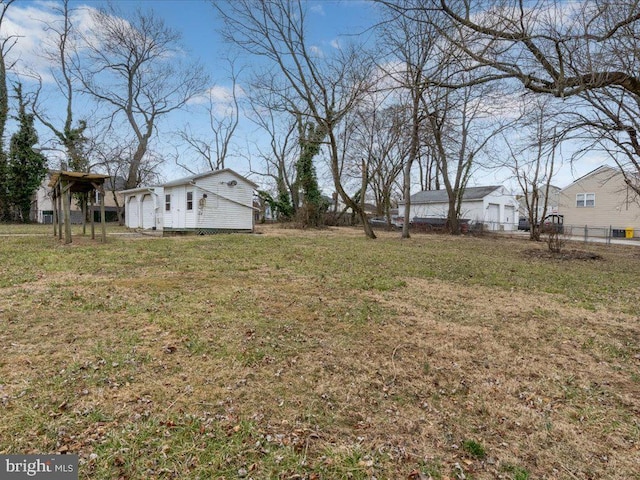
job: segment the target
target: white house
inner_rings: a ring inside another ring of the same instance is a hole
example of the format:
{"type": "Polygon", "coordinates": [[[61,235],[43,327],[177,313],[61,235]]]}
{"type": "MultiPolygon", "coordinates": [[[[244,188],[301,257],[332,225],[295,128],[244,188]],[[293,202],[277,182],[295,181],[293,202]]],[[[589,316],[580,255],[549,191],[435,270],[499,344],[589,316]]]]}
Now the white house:
{"type": "MultiPolygon", "coordinates": [[[[34,194],[32,200],[30,220],[38,223],[51,224],[53,221],[53,213],[54,207],[52,201],[53,192],[49,185],[51,178],[57,171],[52,170],[48,170],[40,185],[34,194]]],[[[105,210],[107,221],[117,221],[118,218],[117,213],[118,205],[112,193],[114,189],[118,190],[123,184],[125,180],[120,177],[115,178],[111,177],[105,180],[104,186],[106,191],[104,200],[105,204],[105,210]]],[[[70,219],[72,224],[81,224],[83,220],[81,208],[77,201],[73,200],[70,206],[70,219]]],[[[95,204],[99,206],[99,193],[95,192],[96,197],[94,199],[95,204]]],[[[121,202],[121,197],[118,197],[118,201],[121,202]]]]}
{"type": "MultiPolygon", "coordinates": [[[[518,222],[518,208],[519,204],[517,198],[502,186],[484,186],[482,187],[467,187],[464,192],[461,207],[461,218],[476,223],[482,223],[487,228],[493,230],[516,230],[518,222]]],[[[410,198],[410,220],[415,217],[426,218],[447,218],[449,206],[448,196],[446,190],[428,190],[415,193],[410,198]]],[[[405,202],[399,202],[399,216],[404,217],[405,202]]]]}
{"type": "Polygon", "coordinates": [[[253,232],[254,220],[253,191],[257,188],[256,184],[230,169],[223,169],[182,178],[157,187],[143,187],[122,192],[125,198],[126,213],[125,217],[126,225],[130,228],[156,229],[165,232],[185,232],[208,233],[235,231],[242,232],[253,232]]]}

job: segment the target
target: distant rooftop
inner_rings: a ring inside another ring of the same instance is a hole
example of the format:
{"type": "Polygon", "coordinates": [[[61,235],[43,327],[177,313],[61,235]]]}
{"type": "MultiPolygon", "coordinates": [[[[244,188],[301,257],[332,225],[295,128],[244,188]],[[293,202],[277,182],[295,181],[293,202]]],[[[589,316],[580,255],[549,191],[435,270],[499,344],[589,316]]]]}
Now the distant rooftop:
{"type": "MultiPolygon", "coordinates": [[[[446,190],[425,190],[411,195],[410,200],[412,204],[443,203],[449,200],[448,195],[446,190]]],[[[502,188],[502,186],[483,186],[479,187],[467,187],[464,191],[463,196],[463,200],[466,201],[480,200],[496,190],[502,188]]],[[[402,204],[405,202],[398,202],[402,204]]]]}

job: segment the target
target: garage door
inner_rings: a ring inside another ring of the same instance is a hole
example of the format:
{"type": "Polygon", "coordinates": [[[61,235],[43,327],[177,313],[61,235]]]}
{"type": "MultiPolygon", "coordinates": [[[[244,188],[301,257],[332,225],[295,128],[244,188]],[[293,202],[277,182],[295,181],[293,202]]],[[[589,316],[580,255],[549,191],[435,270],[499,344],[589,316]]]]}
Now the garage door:
{"type": "Polygon", "coordinates": [[[126,216],[126,225],[130,228],[139,228],[139,206],[136,197],[130,197],[127,205],[126,216]]]}
{"type": "Polygon", "coordinates": [[[505,230],[515,230],[517,226],[515,216],[515,207],[513,206],[505,206],[505,220],[504,218],[505,226],[505,230]]]}
{"type": "Polygon", "coordinates": [[[488,206],[487,219],[489,223],[489,228],[492,230],[497,230],[499,227],[499,204],[489,204],[488,206]]]}
{"type": "Polygon", "coordinates": [[[155,226],[155,211],[153,199],[150,194],[145,194],[142,199],[142,227],[145,229],[149,229],[155,226]]]}

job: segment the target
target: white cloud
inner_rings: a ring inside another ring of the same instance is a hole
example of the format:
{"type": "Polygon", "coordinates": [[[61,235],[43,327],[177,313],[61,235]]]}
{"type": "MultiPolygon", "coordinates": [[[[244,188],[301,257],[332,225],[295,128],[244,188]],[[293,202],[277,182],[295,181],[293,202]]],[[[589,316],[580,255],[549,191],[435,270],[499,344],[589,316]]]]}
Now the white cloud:
{"type": "Polygon", "coordinates": [[[311,45],[309,48],[310,53],[315,56],[319,58],[324,58],[324,54],[323,50],[319,47],[315,45],[311,45]]]}
{"type": "Polygon", "coordinates": [[[325,16],[326,15],[322,4],[315,4],[317,5],[313,5],[310,9],[311,12],[321,16],[325,16]]]}
{"type": "Polygon", "coordinates": [[[213,86],[208,90],[209,97],[213,103],[228,103],[232,102],[233,98],[233,92],[231,88],[220,86],[213,86]]]}
{"type": "MultiPolygon", "coordinates": [[[[226,86],[214,85],[200,95],[193,98],[188,102],[190,105],[205,106],[213,112],[215,116],[228,116],[232,114],[235,107],[233,99],[233,92],[231,88],[226,86]]],[[[235,90],[236,99],[240,99],[245,96],[245,92],[240,86],[236,85],[235,90]]]]}
{"type": "MultiPolygon", "coordinates": [[[[55,48],[56,38],[56,32],[61,30],[63,23],[63,16],[59,10],[60,6],[59,2],[43,1],[29,3],[17,3],[10,6],[3,21],[1,35],[5,37],[14,37],[16,42],[6,57],[6,65],[13,65],[12,70],[19,74],[31,75],[35,73],[40,76],[45,83],[54,81],[50,71],[57,66],[47,57],[46,52],[55,48]]],[[[92,36],[94,29],[90,13],[91,7],[81,6],[71,12],[71,20],[74,26],[81,35],[92,36]]]]}

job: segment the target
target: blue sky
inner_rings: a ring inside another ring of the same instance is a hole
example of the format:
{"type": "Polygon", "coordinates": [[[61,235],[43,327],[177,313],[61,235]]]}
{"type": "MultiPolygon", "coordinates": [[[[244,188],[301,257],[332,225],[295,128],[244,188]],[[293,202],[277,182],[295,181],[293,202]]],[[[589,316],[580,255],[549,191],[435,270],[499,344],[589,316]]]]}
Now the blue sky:
{"type": "MultiPolygon", "coordinates": [[[[211,86],[222,97],[228,96],[230,85],[227,63],[224,59],[229,57],[230,47],[222,42],[217,30],[220,26],[215,9],[210,2],[202,0],[113,0],[114,6],[125,14],[138,8],[145,10],[151,9],[172,28],[181,33],[186,55],[199,60],[204,66],[211,78],[211,86]]],[[[56,102],[56,95],[49,77],[46,63],[37,54],[44,40],[43,25],[52,18],[51,7],[60,4],[49,0],[18,0],[9,10],[7,19],[3,28],[20,36],[18,43],[10,54],[18,60],[18,68],[35,70],[45,79],[45,87],[52,87],[51,93],[47,96],[51,112],[63,105],[56,102]]],[[[332,48],[333,42],[339,41],[340,35],[347,32],[347,36],[365,30],[375,21],[373,4],[365,0],[311,0],[309,4],[308,18],[311,22],[310,37],[319,48],[332,48]]],[[[205,132],[208,119],[203,112],[193,105],[189,111],[177,113],[163,120],[160,126],[165,139],[169,137],[169,132],[180,129],[188,122],[193,130],[198,130],[198,124],[205,132]]],[[[242,149],[248,142],[253,142],[256,134],[253,124],[243,121],[236,136],[236,142],[242,149]]],[[[72,0],[71,7],[77,10],[79,16],[76,20],[76,25],[89,20],[87,14],[84,19],[81,13],[86,7],[95,8],[106,5],[106,2],[94,0],[72,0]]],[[[164,165],[165,178],[187,173],[170,161],[164,165]]],[[[237,157],[229,166],[244,174],[248,173],[248,161],[237,157]]],[[[42,142],[50,133],[43,127],[38,127],[42,142]]],[[[29,79],[23,75],[22,80],[28,87],[29,79]]],[[[77,106],[82,106],[82,99],[78,98],[77,106]]]]}
{"type": "MultiPolygon", "coordinates": [[[[228,67],[224,60],[229,54],[230,47],[223,43],[216,29],[220,26],[214,9],[210,2],[199,0],[114,0],[113,4],[124,12],[138,8],[152,9],[171,27],[181,33],[188,55],[199,60],[204,65],[212,80],[211,87],[216,86],[216,92],[223,98],[230,85],[228,78],[228,67]]],[[[314,45],[322,49],[331,49],[335,42],[348,39],[350,35],[357,34],[364,31],[377,21],[376,7],[368,0],[310,0],[308,5],[309,37],[314,45]]],[[[19,0],[9,9],[8,26],[21,36],[12,53],[22,66],[27,65],[40,72],[46,78],[46,66],[36,54],[42,41],[42,20],[49,18],[51,5],[57,3],[47,0],[19,0]]],[[[168,153],[174,153],[170,132],[180,129],[188,121],[194,130],[206,129],[205,125],[208,120],[197,106],[192,106],[189,111],[165,119],[160,125],[161,135],[168,153]]],[[[243,121],[236,135],[236,148],[244,151],[226,165],[243,174],[249,174],[249,164],[245,157],[252,155],[246,146],[256,140],[257,133],[254,126],[247,121],[243,121]]],[[[602,157],[594,156],[585,158],[573,168],[566,166],[558,175],[554,183],[562,186],[602,164],[602,157]]],[[[489,184],[504,183],[512,189],[516,186],[508,181],[506,172],[479,172],[472,184],[489,184]]],[[[164,177],[169,179],[187,174],[170,159],[163,168],[164,177]]],[[[71,7],[78,8],[83,6],[96,7],[104,5],[102,1],[74,1],[71,7]]],[[[49,133],[41,125],[38,129],[43,142],[49,133]]],[[[49,97],[51,109],[55,110],[55,93],[49,97]]],[[[329,194],[333,188],[327,183],[325,189],[329,194]]],[[[253,176],[253,180],[260,181],[259,177],[253,176]]],[[[181,155],[188,155],[183,149],[181,155]]]]}

